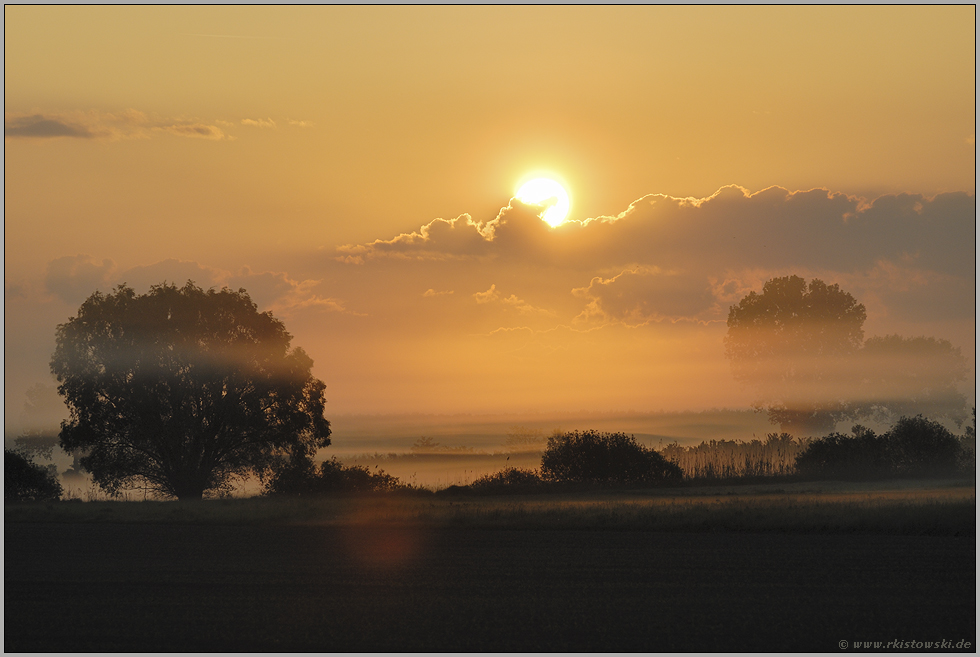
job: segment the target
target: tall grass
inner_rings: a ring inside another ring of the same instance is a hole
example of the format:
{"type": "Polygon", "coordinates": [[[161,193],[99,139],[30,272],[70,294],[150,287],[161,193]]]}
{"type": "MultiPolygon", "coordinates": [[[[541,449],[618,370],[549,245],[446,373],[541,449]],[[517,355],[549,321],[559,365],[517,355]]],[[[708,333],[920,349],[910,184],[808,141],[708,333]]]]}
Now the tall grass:
{"type": "Polygon", "coordinates": [[[788,434],[769,433],[764,441],[756,439],[749,442],[738,440],[717,440],[705,441],[695,446],[682,446],[675,442],[659,450],[664,457],[680,466],[684,474],[684,479],[690,481],[713,481],[760,477],[782,476],[795,474],[795,459],[807,446],[809,439],[795,439],[788,434]]]}

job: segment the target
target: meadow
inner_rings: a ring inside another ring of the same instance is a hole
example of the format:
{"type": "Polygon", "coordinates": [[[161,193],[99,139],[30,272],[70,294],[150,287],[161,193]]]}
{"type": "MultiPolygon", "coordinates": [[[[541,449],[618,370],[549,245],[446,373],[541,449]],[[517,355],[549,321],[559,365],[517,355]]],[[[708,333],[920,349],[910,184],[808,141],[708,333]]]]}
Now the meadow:
{"type": "Polygon", "coordinates": [[[412,472],[411,485],[383,491],[302,496],[228,496],[194,502],[145,499],[135,490],[114,501],[95,490],[68,490],[67,501],[5,504],[5,651],[414,651],[837,651],[842,642],[941,641],[968,650],[975,644],[976,507],[974,478],[808,481],[793,472],[793,461],[807,443],[774,434],[762,440],[712,440],[693,445],[668,444],[660,453],[686,469],[683,479],[627,486],[565,482],[533,487],[419,486],[415,478],[468,462],[470,484],[479,472],[541,465],[542,430],[514,427],[502,450],[487,453],[417,438],[409,452],[355,456],[347,462],[372,471],[412,472]]]}
{"type": "Polygon", "coordinates": [[[208,500],[198,503],[167,501],[106,501],[5,505],[5,523],[69,523],[289,525],[351,526],[368,525],[418,526],[431,528],[632,530],[647,531],[726,531],[852,533],[971,536],[975,533],[975,484],[968,480],[906,480],[878,482],[785,482],[751,485],[724,485],[626,490],[591,490],[529,495],[475,496],[444,491],[437,494],[422,490],[401,494],[372,494],[293,499],[262,497],[208,500]]]}
{"type": "Polygon", "coordinates": [[[5,505],[5,651],[689,651],[834,651],[841,641],[944,640],[975,642],[975,487],[971,480],[848,484],[821,482],[565,493],[533,496],[375,495],[294,500],[262,498],[171,502],[65,502],[5,505]]]}

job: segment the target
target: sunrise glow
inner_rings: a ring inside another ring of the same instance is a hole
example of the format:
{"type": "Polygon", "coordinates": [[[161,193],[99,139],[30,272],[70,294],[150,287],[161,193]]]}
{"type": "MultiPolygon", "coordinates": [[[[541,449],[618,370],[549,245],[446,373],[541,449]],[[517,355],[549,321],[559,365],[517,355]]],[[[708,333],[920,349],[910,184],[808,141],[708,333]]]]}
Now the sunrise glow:
{"type": "Polygon", "coordinates": [[[536,652],[826,653],[976,651],[976,4],[203,4],[7,4],[4,10],[4,219],[5,651],[13,653],[124,652],[536,652]]]}
{"type": "Polygon", "coordinates": [[[570,207],[570,199],[568,194],[561,184],[551,178],[537,177],[521,184],[514,197],[526,204],[542,206],[541,218],[554,228],[564,222],[567,217],[570,207]]]}

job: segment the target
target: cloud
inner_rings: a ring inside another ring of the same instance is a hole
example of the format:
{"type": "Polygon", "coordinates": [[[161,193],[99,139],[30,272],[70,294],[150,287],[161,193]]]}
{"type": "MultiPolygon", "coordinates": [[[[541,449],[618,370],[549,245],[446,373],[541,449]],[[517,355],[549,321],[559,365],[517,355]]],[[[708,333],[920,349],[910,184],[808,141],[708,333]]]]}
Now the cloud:
{"type": "Polygon", "coordinates": [[[975,231],[975,196],[966,193],[885,195],[871,201],[822,189],[791,191],[775,186],[754,193],[733,184],[705,198],[679,198],[659,194],[643,196],[619,214],[568,222],[553,229],[538,217],[538,209],[513,200],[489,221],[478,221],[466,213],[454,219],[435,219],[415,230],[366,243],[338,247],[334,260],[371,269],[371,279],[394,271],[399,281],[425,289],[434,276],[451,277],[455,285],[485,285],[487,267],[509,287],[506,291],[495,284],[471,295],[473,311],[455,308],[458,327],[489,329],[513,326],[507,311],[536,315],[522,320],[543,331],[546,317],[583,327],[610,323],[636,327],[661,322],[724,323],[729,307],[773,277],[793,274],[839,284],[869,308],[869,317],[906,322],[903,326],[967,317],[974,307],[975,231]],[[548,312],[523,299],[541,299],[548,312]]]}
{"type": "Polygon", "coordinates": [[[311,127],[316,124],[312,121],[304,120],[294,120],[290,119],[286,121],[290,125],[301,127],[311,127]]]}
{"type": "Polygon", "coordinates": [[[275,121],[270,118],[266,119],[258,118],[260,119],[250,119],[246,118],[241,120],[241,124],[244,125],[265,128],[277,128],[275,121]]]}
{"type": "Polygon", "coordinates": [[[216,126],[199,123],[191,124],[177,124],[155,128],[177,136],[213,140],[219,140],[224,139],[227,137],[222,130],[216,126]]]}
{"type": "MultiPolygon", "coordinates": [[[[323,295],[317,291],[322,280],[294,280],[284,272],[264,271],[256,272],[245,266],[236,273],[190,261],[169,259],[146,265],[140,265],[121,271],[111,259],[100,260],[83,254],[58,258],[48,263],[45,284],[46,290],[70,304],[79,304],[96,290],[107,292],[118,285],[124,284],[141,294],[147,293],[151,286],[165,283],[180,286],[190,281],[205,289],[227,287],[235,290],[244,288],[260,310],[287,313],[303,309],[312,309],[360,316],[364,314],[348,309],[344,300],[323,295]]],[[[24,295],[23,287],[9,284],[6,291],[10,298],[24,295]]]]}
{"type": "Polygon", "coordinates": [[[268,309],[278,313],[286,313],[300,309],[314,309],[354,315],[364,315],[347,308],[344,301],[336,298],[322,296],[316,292],[316,288],[321,285],[322,281],[309,279],[300,281],[290,278],[286,272],[254,272],[248,267],[244,267],[238,273],[223,280],[223,284],[233,289],[245,288],[251,298],[260,309],[268,309]]]}
{"type": "Polygon", "coordinates": [[[46,289],[66,302],[74,304],[82,301],[98,289],[107,292],[116,264],[110,259],[98,260],[88,255],[80,254],[73,256],[66,256],[53,260],[48,263],[44,282],[46,289]]]}
{"type": "Polygon", "coordinates": [[[693,319],[715,306],[716,300],[709,282],[704,279],[648,267],[637,267],[622,272],[610,278],[594,277],[588,287],[572,289],[572,293],[588,300],[586,310],[578,317],[579,321],[595,318],[605,321],[609,320],[632,324],[664,320],[693,319]]]}
{"type": "Polygon", "coordinates": [[[544,263],[573,269],[620,268],[635,264],[674,269],[710,268],[755,266],[770,269],[800,267],[846,271],[871,267],[879,260],[916,252],[932,266],[964,276],[973,271],[974,249],[975,197],[964,193],[941,194],[932,198],[909,194],[882,196],[869,204],[862,199],[821,189],[792,192],[775,186],[753,194],[738,186],[729,186],[704,199],[648,195],[632,203],[628,209],[617,215],[567,222],[552,230],[532,208],[514,200],[491,221],[479,223],[466,214],[451,220],[436,219],[416,231],[364,244],[338,246],[339,260],[360,263],[376,258],[429,259],[501,259],[544,263]]]}
{"type": "Polygon", "coordinates": [[[454,290],[449,290],[437,291],[432,288],[428,288],[422,295],[424,297],[434,297],[439,296],[450,295],[454,294],[454,290]]]}
{"type": "MultiPolygon", "coordinates": [[[[534,314],[541,314],[552,315],[553,313],[547,309],[536,307],[514,294],[503,297],[494,283],[490,288],[483,292],[478,292],[471,295],[479,305],[484,305],[499,302],[504,309],[512,309],[523,315],[534,314]]],[[[427,294],[424,296],[432,296],[427,294]]]]}
{"type": "Polygon", "coordinates": [[[478,304],[484,304],[489,303],[499,298],[499,294],[496,290],[495,284],[492,284],[490,288],[484,292],[479,292],[472,295],[478,304]]]}
{"type": "Polygon", "coordinates": [[[4,134],[5,138],[52,138],[61,137],[84,138],[93,138],[95,135],[83,126],[75,125],[55,119],[47,118],[39,114],[31,116],[16,117],[5,120],[4,134]]]}
{"type": "Polygon", "coordinates": [[[217,126],[201,120],[152,116],[144,112],[131,108],[119,112],[89,111],[76,111],[45,115],[37,114],[24,116],[12,115],[5,116],[5,137],[43,139],[61,137],[110,140],[147,139],[157,134],[165,133],[178,136],[214,140],[233,139],[217,126]]]}
{"type": "Polygon", "coordinates": [[[870,270],[845,278],[841,283],[861,291],[861,299],[869,308],[874,307],[893,317],[913,321],[969,320],[976,317],[975,296],[975,282],[971,279],[939,272],[921,266],[918,258],[910,256],[897,260],[882,259],[870,270]]]}
{"type": "Polygon", "coordinates": [[[519,298],[516,294],[512,294],[508,297],[499,300],[504,306],[512,308],[522,315],[538,314],[549,315],[553,315],[554,313],[544,308],[536,307],[527,302],[523,299],[519,298]]]}
{"type": "Polygon", "coordinates": [[[27,299],[29,296],[29,287],[23,282],[16,282],[5,280],[4,289],[4,297],[5,301],[11,301],[19,299],[27,299]]]}
{"type": "Polygon", "coordinates": [[[449,220],[438,218],[421,227],[419,231],[401,234],[389,240],[380,239],[364,245],[345,245],[338,247],[339,261],[354,264],[362,264],[367,259],[378,257],[393,257],[407,259],[438,259],[457,258],[484,254],[488,251],[487,240],[488,231],[492,240],[493,227],[474,222],[469,214],[464,214],[449,220]]]}

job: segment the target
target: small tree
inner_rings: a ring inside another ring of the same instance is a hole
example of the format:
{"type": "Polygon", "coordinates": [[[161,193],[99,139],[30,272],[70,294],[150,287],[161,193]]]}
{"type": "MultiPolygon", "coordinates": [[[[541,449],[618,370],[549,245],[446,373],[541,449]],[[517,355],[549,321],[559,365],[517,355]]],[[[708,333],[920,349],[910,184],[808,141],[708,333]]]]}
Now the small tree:
{"type": "Polygon", "coordinates": [[[61,485],[56,478],[45,468],[32,462],[24,456],[12,450],[4,450],[4,496],[5,502],[39,501],[51,501],[60,499],[63,491],[61,485]]]}
{"type": "Polygon", "coordinates": [[[549,437],[541,463],[541,477],[547,481],[577,483],[609,483],[622,484],[651,483],[680,480],[682,473],[677,465],[668,461],[656,451],[637,444],[635,438],[621,433],[602,433],[591,431],[555,434],[549,437]]]}
{"type": "Polygon", "coordinates": [[[65,451],[84,450],[80,463],[108,493],[145,483],[150,489],[181,499],[200,499],[205,492],[226,489],[231,477],[255,474],[264,479],[289,463],[310,460],[317,449],[329,445],[330,426],[324,416],[324,384],[311,375],[312,361],[301,348],[290,349],[291,336],[271,313],[260,313],[244,290],[205,291],[189,282],[182,288],[165,284],[154,286],[143,296],[122,285],[112,294],[93,293],[81,306],[76,317],[57,327],[56,346],[51,365],[71,414],[63,423],[59,441],[65,451]]]}

